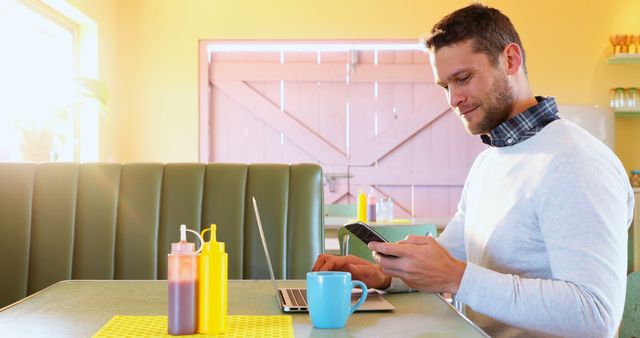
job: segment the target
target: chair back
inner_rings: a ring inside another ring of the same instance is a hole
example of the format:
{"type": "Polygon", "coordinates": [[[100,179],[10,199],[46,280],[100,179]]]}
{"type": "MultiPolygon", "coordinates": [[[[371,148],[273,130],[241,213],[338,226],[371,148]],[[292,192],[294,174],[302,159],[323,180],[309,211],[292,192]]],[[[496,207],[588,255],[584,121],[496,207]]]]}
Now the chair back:
{"type": "Polygon", "coordinates": [[[623,317],[619,331],[619,337],[623,338],[640,337],[640,271],[630,273],[627,278],[627,284],[625,304],[623,315],[623,317]]]}
{"type": "Polygon", "coordinates": [[[355,218],[357,212],[355,204],[324,204],[324,211],[325,217],[338,217],[351,218],[355,218]]]}
{"type": "Polygon", "coordinates": [[[179,225],[184,224],[195,231],[217,223],[217,239],[224,242],[229,259],[229,279],[268,279],[269,275],[261,246],[251,199],[252,195],[257,199],[276,275],[278,279],[303,278],[324,246],[322,169],[317,164],[307,164],[161,163],[0,163],[0,263],[3,267],[3,276],[0,280],[0,308],[61,280],[74,279],[166,279],[170,243],[179,241],[179,225]]]}

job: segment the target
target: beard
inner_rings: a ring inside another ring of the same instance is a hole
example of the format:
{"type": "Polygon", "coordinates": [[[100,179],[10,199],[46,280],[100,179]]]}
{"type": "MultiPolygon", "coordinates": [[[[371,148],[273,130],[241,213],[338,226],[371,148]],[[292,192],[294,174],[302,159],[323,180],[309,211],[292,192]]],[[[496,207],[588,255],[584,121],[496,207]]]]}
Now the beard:
{"type": "Polygon", "coordinates": [[[502,123],[507,120],[512,111],[514,100],[514,96],[505,74],[498,72],[495,81],[486,98],[482,100],[480,106],[485,113],[477,123],[473,124],[468,121],[463,119],[465,126],[469,133],[473,135],[482,134],[486,134],[502,123]]]}

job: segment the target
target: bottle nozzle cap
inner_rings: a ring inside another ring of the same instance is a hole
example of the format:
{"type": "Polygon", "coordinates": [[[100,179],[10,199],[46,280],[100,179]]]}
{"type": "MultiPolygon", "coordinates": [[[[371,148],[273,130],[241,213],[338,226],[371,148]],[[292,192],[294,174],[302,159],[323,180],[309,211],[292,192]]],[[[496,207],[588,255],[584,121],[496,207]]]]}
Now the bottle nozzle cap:
{"type": "Polygon", "coordinates": [[[180,241],[182,242],[186,242],[186,226],[185,224],[181,224],[180,227],[180,241]]]}
{"type": "Polygon", "coordinates": [[[217,242],[217,225],[215,224],[211,224],[210,227],[211,230],[210,235],[210,241],[214,243],[217,242]]]}
{"type": "Polygon", "coordinates": [[[171,243],[171,254],[190,254],[195,253],[195,254],[199,253],[202,249],[202,245],[204,242],[202,238],[199,233],[193,230],[187,228],[185,224],[180,224],[180,241],[177,243],[171,243]],[[201,244],[200,249],[194,252],[195,248],[194,243],[187,242],[186,237],[186,231],[193,232],[197,236],[201,244]]]}
{"type": "Polygon", "coordinates": [[[209,228],[204,229],[201,233],[202,238],[206,232],[210,232],[210,240],[207,242],[205,242],[203,251],[208,252],[213,252],[224,253],[224,242],[218,242],[216,236],[217,228],[216,224],[211,224],[209,228]]]}

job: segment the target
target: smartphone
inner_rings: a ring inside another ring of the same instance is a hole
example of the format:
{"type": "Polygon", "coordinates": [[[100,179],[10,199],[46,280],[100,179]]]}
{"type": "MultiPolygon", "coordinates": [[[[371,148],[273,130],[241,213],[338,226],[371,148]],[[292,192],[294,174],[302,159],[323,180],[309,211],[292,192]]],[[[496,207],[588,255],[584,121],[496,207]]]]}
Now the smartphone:
{"type": "MultiPolygon", "coordinates": [[[[363,242],[367,244],[372,241],[383,242],[389,242],[385,239],[368,225],[362,222],[356,222],[354,223],[346,224],[345,227],[350,232],[357,237],[363,242]]],[[[379,253],[377,253],[383,256],[390,257],[396,257],[398,256],[386,255],[379,253]]]]}

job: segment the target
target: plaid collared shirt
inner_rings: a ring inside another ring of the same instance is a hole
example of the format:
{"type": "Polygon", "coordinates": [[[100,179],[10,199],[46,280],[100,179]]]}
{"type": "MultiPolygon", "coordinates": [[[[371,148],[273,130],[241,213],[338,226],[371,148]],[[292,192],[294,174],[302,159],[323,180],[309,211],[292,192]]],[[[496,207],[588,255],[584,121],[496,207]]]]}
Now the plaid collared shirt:
{"type": "Polygon", "coordinates": [[[481,135],[482,142],[494,147],[500,147],[511,146],[521,142],[531,137],[544,128],[547,124],[560,118],[557,114],[558,110],[554,97],[546,97],[536,96],[537,104],[529,108],[523,112],[505,121],[486,134],[481,135]]]}

